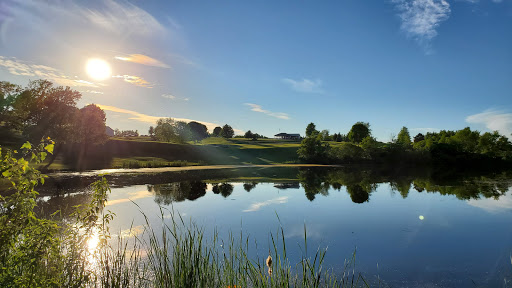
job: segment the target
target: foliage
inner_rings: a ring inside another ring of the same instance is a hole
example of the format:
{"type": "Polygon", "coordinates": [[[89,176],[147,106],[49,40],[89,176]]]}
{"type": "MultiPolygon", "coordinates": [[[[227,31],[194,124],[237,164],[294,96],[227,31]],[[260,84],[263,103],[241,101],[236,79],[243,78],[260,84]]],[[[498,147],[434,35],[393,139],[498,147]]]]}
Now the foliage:
{"type": "Polygon", "coordinates": [[[220,136],[224,138],[232,138],[234,135],[234,131],[232,127],[230,125],[226,124],[222,127],[221,133],[220,131],[220,136]]]}
{"type": "Polygon", "coordinates": [[[370,125],[369,123],[361,122],[356,122],[352,127],[347,136],[350,141],[355,143],[359,143],[366,137],[371,135],[370,125]]]}
{"type": "Polygon", "coordinates": [[[251,139],[252,139],[254,134],[250,131],[252,130],[248,130],[244,135],[244,138],[251,139]]]}
{"type": "Polygon", "coordinates": [[[222,128],[218,126],[216,127],[215,127],[212,133],[212,136],[216,137],[220,137],[220,136],[222,129],[222,128]]]}
{"type": "Polygon", "coordinates": [[[378,142],[377,141],[374,137],[370,136],[366,136],[361,142],[361,147],[366,151],[371,152],[375,150],[378,146],[378,142]]]}
{"type": "Polygon", "coordinates": [[[301,141],[301,146],[297,151],[299,158],[303,159],[308,162],[320,163],[324,163],[328,161],[328,153],[331,146],[327,143],[322,142],[321,135],[315,135],[317,136],[312,136],[305,138],[301,141]]]}
{"type": "Polygon", "coordinates": [[[314,123],[312,122],[307,125],[305,133],[306,137],[314,136],[315,135],[319,133],[316,129],[316,127],[314,123]]]}
{"type": "Polygon", "coordinates": [[[342,145],[332,147],[330,150],[329,157],[333,163],[350,163],[360,161],[364,159],[364,152],[363,148],[348,142],[345,142],[340,144],[342,145]]]}
{"type": "Polygon", "coordinates": [[[325,129],[320,132],[320,136],[321,135],[323,141],[328,141],[332,140],[332,138],[329,134],[329,130],[325,129]]]}
{"type": "Polygon", "coordinates": [[[409,148],[411,145],[411,138],[407,127],[404,126],[400,131],[398,134],[397,138],[396,143],[403,146],[405,148],[409,148]]]}
{"type": "Polygon", "coordinates": [[[414,143],[417,143],[421,141],[425,140],[425,136],[421,133],[419,133],[415,136],[414,137],[414,143]]]}
{"type": "Polygon", "coordinates": [[[208,137],[208,131],[207,127],[203,124],[193,121],[192,121],[187,124],[190,131],[190,139],[193,141],[197,142],[202,140],[208,137]]]}
{"type": "MultiPolygon", "coordinates": [[[[138,130],[123,130],[115,129],[114,132],[114,136],[117,137],[139,137],[139,135],[138,130]]],[[[152,127],[153,126],[149,127],[152,128],[152,127]]],[[[154,131],[153,132],[154,134],[154,131]]]]}
{"type": "Polygon", "coordinates": [[[105,132],[106,126],[105,124],[106,120],[106,116],[104,111],[94,104],[91,104],[84,107],[79,110],[80,115],[77,123],[76,132],[78,134],[77,138],[78,142],[82,143],[95,144],[99,144],[103,143],[107,140],[107,136],[105,132]]]}

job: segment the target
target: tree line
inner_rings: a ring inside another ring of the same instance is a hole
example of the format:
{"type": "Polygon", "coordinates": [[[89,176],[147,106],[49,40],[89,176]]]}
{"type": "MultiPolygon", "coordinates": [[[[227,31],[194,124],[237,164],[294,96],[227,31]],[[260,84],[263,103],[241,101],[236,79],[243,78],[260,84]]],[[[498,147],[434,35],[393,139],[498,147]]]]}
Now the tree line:
{"type": "Polygon", "coordinates": [[[412,138],[407,127],[402,127],[397,136],[393,136],[390,142],[385,143],[377,141],[371,134],[370,124],[365,122],[356,122],[346,135],[338,133],[329,136],[328,130],[318,131],[314,123],[310,123],[306,128],[306,137],[301,143],[298,153],[299,157],[307,162],[322,163],[345,163],[366,162],[387,163],[420,164],[462,165],[470,163],[512,163],[512,144],[507,137],[500,135],[498,131],[482,133],[478,131],[472,130],[468,127],[457,131],[443,130],[437,132],[419,133],[412,138]],[[333,141],[341,143],[335,145],[333,141]]]}

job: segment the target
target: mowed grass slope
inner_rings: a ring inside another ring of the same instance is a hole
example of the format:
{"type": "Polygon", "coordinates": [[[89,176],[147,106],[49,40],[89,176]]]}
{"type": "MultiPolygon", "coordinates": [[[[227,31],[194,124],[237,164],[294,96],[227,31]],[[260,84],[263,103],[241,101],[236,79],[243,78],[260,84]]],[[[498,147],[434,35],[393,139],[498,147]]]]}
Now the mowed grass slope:
{"type": "Polygon", "coordinates": [[[51,170],[72,169],[130,168],[174,166],[207,165],[211,165],[284,164],[299,163],[297,152],[301,141],[291,141],[271,139],[252,140],[240,138],[228,139],[213,137],[196,143],[192,142],[181,144],[153,141],[133,137],[129,139],[112,138],[103,145],[88,148],[86,157],[74,159],[75,163],[63,165],[65,158],[69,159],[81,154],[79,145],[68,145],[63,154],[48,168],[51,170]]]}

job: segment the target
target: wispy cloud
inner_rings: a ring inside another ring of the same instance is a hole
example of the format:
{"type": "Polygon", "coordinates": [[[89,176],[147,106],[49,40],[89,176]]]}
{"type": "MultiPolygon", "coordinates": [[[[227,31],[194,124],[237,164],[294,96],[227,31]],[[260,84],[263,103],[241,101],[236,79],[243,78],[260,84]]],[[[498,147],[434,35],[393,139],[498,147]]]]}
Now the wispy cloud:
{"type": "Polygon", "coordinates": [[[288,202],[288,196],[282,196],[284,197],[280,197],[273,199],[268,200],[261,202],[257,202],[250,205],[250,207],[245,210],[242,211],[245,212],[253,212],[258,211],[263,207],[274,204],[283,204],[288,202]]]}
{"type": "Polygon", "coordinates": [[[95,94],[104,94],[103,92],[94,90],[87,90],[82,92],[88,93],[95,94]]]}
{"type": "Polygon", "coordinates": [[[153,88],[153,84],[150,83],[141,77],[137,76],[129,75],[114,75],[116,76],[112,76],[112,78],[120,78],[124,80],[125,82],[138,86],[146,88],[153,88]]]}
{"type": "Polygon", "coordinates": [[[113,199],[106,202],[106,206],[116,205],[117,204],[129,202],[134,200],[146,198],[154,196],[147,190],[141,190],[143,191],[132,192],[127,195],[129,197],[118,199],[113,199]]]}
{"type": "Polygon", "coordinates": [[[135,34],[142,35],[152,35],[165,32],[165,28],[150,14],[144,10],[134,5],[127,2],[118,2],[110,0],[102,1],[104,5],[102,5],[101,9],[91,9],[77,8],[86,20],[103,29],[121,35],[135,34]]]}
{"type": "Polygon", "coordinates": [[[301,80],[295,80],[287,78],[283,78],[282,81],[287,84],[294,90],[298,92],[305,93],[315,93],[320,94],[325,92],[322,89],[322,81],[318,79],[314,80],[306,79],[305,78],[301,80]]]}
{"type": "Polygon", "coordinates": [[[66,75],[58,69],[51,67],[43,65],[33,64],[19,60],[15,58],[9,58],[0,56],[0,66],[6,69],[12,75],[33,77],[42,79],[46,79],[54,82],[59,85],[74,87],[80,87],[78,86],[89,87],[98,87],[96,84],[85,80],[78,79],[74,79],[66,75]]]}
{"type": "Polygon", "coordinates": [[[138,225],[128,229],[122,230],[121,229],[120,236],[123,238],[130,238],[135,237],[144,233],[145,229],[146,228],[142,225],[138,225]]]}
{"type": "Polygon", "coordinates": [[[425,49],[426,53],[432,53],[430,42],[433,38],[437,36],[437,29],[440,24],[448,19],[451,13],[450,4],[444,0],[392,0],[396,5],[399,12],[399,16],[402,22],[401,29],[406,32],[408,36],[414,39],[421,46],[425,49]]]}
{"type": "Polygon", "coordinates": [[[290,119],[289,115],[285,113],[279,112],[274,112],[267,110],[265,110],[259,105],[251,103],[246,103],[244,104],[251,107],[251,111],[263,113],[270,116],[281,119],[288,120],[290,119]]]}
{"type": "Polygon", "coordinates": [[[499,131],[503,135],[511,139],[512,127],[512,113],[507,113],[498,110],[488,109],[481,113],[476,114],[466,117],[465,122],[472,124],[483,124],[488,129],[492,131],[499,131]]]}
{"type": "Polygon", "coordinates": [[[131,62],[144,65],[157,67],[164,68],[170,68],[170,66],[158,60],[148,56],[140,54],[130,54],[132,55],[124,56],[115,56],[115,59],[123,61],[131,62]]]}
{"type": "MultiPolygon", "coordinates": [[[[128,119],[137,121],[153,125],[156,124],[157,120],[162,118],[166,118],[169,116],[154,116],[141,113],[134,111],[129,110],[120,108],[113,106],[104,105],[100,104],[95,104],[105,111],[109,111],[117,113],[125,114],[129,115],[128,119]]],[[[180,118],[172,117],[174,120],[179,121],[189,122],[194,121],[203,124],[207,127],[209,131],[213,131],[214,128],[221,125],[214,123],[184,118],[180,118]]],[[[235,133],[240,134],[244,132],[238,129],[234,129],[235,133]]]]}
{"type": "Polygon", "coordinates": [[[175,96],[171,94],[164,94],[160,95],[164,98],[166,98],[172,100],[176,100],[189,101],[189,98],[184,98],[175,96]]]}

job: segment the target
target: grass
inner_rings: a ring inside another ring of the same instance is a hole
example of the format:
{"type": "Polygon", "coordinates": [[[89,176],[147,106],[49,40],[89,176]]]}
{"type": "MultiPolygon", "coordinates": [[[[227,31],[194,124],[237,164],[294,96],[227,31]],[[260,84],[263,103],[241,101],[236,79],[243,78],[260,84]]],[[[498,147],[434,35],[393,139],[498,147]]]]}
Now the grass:
{"type": "Polygon", "coordinates": [[[100,258],[98,270],[100,274],[93,278],[103,287],[120,286],[143,287],[369,287],[362,275],[355,272],[355,252],[349,260],[345,261],[343,274],[336,275],[324,270],[323,263],[327,249],[317,249],[310,253],[307,241],[307,230],[304,226],[304,242],[302,247],[303,253],[297,263],[291,264],[287,254],[283,227],[279,227],[275,233],[270,233],[271,243],[268,252],[253,259],[248,256],[253,248],[251,238],[241,233],[235,236],[232,232],[226,241],[220,240],[216,231],[211,238],[206,238],[204,229],[193,222],[186,223],[180,215],[170,211],[170,224],[164,217],[165,212],[161,207],[160,214],[163,228],[155,231],[143,211],[139,210],[146,218],[145,232],[132,240],[133,249],[129,249],[126,241],[120,238],[117,248],[107,247],[96,254],[100,258]],[[269,255],[273,262],[268,266],[266,260],[269,255]]]}
{"type": "Polygon", "coordinates": [[[112,161],[111,168],[145,168],[168,167],[177,167],[194,166],[201,164],[197,162],[190,162],[182,160],[170,161],[161,158],[153,157],[132,157],[128,158],[114,158],[112,161]]]}

